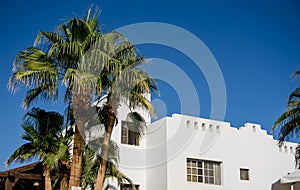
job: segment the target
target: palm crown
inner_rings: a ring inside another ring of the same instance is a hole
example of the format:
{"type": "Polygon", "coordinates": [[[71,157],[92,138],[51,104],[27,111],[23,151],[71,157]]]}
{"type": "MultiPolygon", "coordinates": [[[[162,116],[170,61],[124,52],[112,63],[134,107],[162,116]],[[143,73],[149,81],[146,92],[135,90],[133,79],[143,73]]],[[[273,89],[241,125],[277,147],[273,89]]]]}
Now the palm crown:
{"type": "Polygon", "coordinates": [[[24,144],[15,151],[6,162],[8,165],[15,161],[22,163],[31,159],[35,157],[41,160],[45,161],[50,152],[51,153],[56,154],[59,147],[60,142],[62,142],[63,134],[63,116],[56,112],[47,112],[38,108],[34,108],[26,114],[23,121],[22,126],[25,132],[22,134],[21,138],[29,142],[24,144]]]}

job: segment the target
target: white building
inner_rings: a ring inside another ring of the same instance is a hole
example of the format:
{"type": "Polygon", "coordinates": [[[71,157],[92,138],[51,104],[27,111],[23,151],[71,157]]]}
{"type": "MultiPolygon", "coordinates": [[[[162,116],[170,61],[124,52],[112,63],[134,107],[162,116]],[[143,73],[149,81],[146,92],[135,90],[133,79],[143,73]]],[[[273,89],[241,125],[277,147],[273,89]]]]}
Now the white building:
{"type": "MultiPolygon", "coordinates": [[[[174,114],[170,117],[165,117],[150,124],[150,117],[146,118],[149,124],[145,136],[141,139],[136,139],[133,131],[126,130],[126,122],[120,122],[126,120],[126,114],[120,114],[118,126],[115,127],[112,139],[119,143],[120,149],[120,167],[123,172],[130,177],[139,188],[139,190],[180,190],[187,189],[192,190],[196,189],[215,190],[233,190],[237,189],[250,190],[270,190],[272,184],[285,174],[294,171],[295,166],[294,155],[296,143],[286,143],[281,147],[277,146],[277,141],[257,124],[247,123],[243,126],[239,128],[230,127],[230,123],[176,114],[174,114]]],[[[127,113],[123,107],[118,113],[127,113]]],[[[129,187],[122,187],[127,190],[132,189],[129,187]]]]}

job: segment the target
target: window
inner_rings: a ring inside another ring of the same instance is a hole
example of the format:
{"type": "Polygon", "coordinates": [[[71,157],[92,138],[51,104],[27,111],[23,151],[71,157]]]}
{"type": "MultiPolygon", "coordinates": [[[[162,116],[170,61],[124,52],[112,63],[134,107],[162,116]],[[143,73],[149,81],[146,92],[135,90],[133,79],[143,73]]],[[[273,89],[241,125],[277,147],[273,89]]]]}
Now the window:
{"type": "Polygon", "coordinates": [[[138,147],[139,143],[139,136],[137,132],[135,131],[130,130],[128,126],[129,123],[130,125],[130,122],[124,121],[122,121],[121,132],[121,142],[122,144],[137,145],[138,147]]]}
{"type": "Polygon", "coordinates": [[[249,169],[246,169],[240,168],[240,179],[243,180],[249,180],[249,169]]]}
{"type": "MultiPolygon", "coordinates": [[[[121,190],[132,190],[132,188],[130,184],[125,184],[121,185],[121,190]]],[[[136,190],[139,190],[139,185],[135,185],[136,190]]]]}
{"type": "Polygon", "coordinates": [[[195,159],[187,158],[187,181],[192,182],[205,183],[210,184],[221,185],[221,171],[220,167],[221,163],[220,162],[210,161],[195,159]]]}

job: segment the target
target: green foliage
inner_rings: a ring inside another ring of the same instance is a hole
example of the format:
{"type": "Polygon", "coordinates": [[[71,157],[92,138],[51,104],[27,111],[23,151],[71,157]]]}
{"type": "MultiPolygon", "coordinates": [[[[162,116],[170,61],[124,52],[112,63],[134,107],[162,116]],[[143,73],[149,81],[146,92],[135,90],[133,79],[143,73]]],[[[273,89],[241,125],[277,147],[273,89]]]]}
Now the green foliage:
{"type": "Polygon", "coordinates": [[[62,134],[63,126],[63,117],[59,113],[55,112],[47,112],[38,108],[33,108],[32,110],[26,113],[23,119],[22,125],[21,125],[25,132],[20,137],[28,142],[19,147],[9,158],[6,162],[7,165],[11,164],[13,161],[22,163],[26,161],[30,161],[32,158],[36,157],[43,161],[47,160],[49,154],[56,154],[60,146],[60,144],[67,140],[62,139],[64,138],[62,134]]]}
{"type": "Polygon", "coordinates": [[[63,116],[56,112],[47,112],[44,110],[37,108],[31,108],[33,109],[24,115],[21,127],[25,130],[21,137],[28,142],[22,145],[10,156],[6,162],[7,165],[9,165],[13,162],[17,162],[22,163],[30,160],[34,158],[38,158],[43,163],[43,167],[44,171],[51,171],[54,169],[59,172],[57,174],[58,177],[54,186],[57,185],[61,178],[61,174],[66,174],[66,171],[62,171],[63,167],[67,168],[68,171],[70,156],[70,149],[69,151],[70,144],[73,134],[73,128],[65,129],[64,120],[63,116]]]}
{"type": "MultiPolygon", "coordinates": [[[[94,143],[98,145],[98,150],[98,151],[94,151],[96,147],[91,147],[90,145],[86,146],[85,147],[83,159],[83,169],[81,179],[81,185],[83,189],[85,189],[89,188],[94,189],[95,180],[97,176],[98,169],[100,165],[100,160],[101,158],[97,154],[101,148],[99,150],[99,148],[102,144],[103,138],[94,141],[94,143]]],[[[120,171],[118,168],[117,164],[118,156],[118,147],[116,143],[112,141],[111,140],[110,146],[111,146],[110,150],[117,150],[115,151],[110,151],[109,158],[107,164],[105,178],[113,178],[117,180],[119,186],[126,183],[131,185],[133,189],[136,189],[131,179],[120,171]]]]}
{"type": "MultiPolygon", "coordinates": [[[[283,144],[283,141],[287,140],[291,137],[298,136],[300,127],[300,87],[294,90],[290,95],[288,100],[288,104],[287,111],[284,112],[274,123],[273,128],[273,132],[276,128],[280,128],[279,140],[279,144],[283,144]]],[[[300,72],[300,71],[296,71],[296,76],[299,76],[300,72]]]]}

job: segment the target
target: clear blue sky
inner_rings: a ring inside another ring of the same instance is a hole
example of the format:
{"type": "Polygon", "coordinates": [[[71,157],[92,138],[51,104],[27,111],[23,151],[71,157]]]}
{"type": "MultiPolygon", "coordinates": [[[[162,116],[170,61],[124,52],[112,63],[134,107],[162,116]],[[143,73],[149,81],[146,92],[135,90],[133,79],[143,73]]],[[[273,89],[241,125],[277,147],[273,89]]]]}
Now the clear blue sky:
{"type": "MultiPolygon", "coordinates": [[[[225,119],[235,127],[239,127],[246,122],[252,122],[261,124],[263,128],[269,131],[274,121],[285,109],[289,93],[300,84],[300,79],[296,80],[291,79],[292,74],[300,68],[300,2],[296,0],[273,0],[268,1],[264,0],[242,1],[237,0],[219,1],[185,0],[163,1],[159,0],[145,1],[112,1],[106,0],[98,1],[84,0],[46,1],[34,0],[30,1],[13,0],[1,2],[0,11],[1,26],[0,35],[1,40],[0,47],[0,59],[1,67],[0,74],[1,104],[0,115],[1,119],[0,148],[0,171],[5,169],[3,163],[12,152],[24,142],[19,138],[22,131],[20,127],[21,119],[25,112],[20,106],[25,90],[13,95],[7,92],[6,85],[11,73],[12,64],[17,53],[27,47],[31,46],[39,30],[53,31],[57,25],[61,24],[62,20],[74,16],[80,16],[84,14],[91,4],[99,6],[102,10],[100,21],[104,31],[109,31],[130,24],[141,22],[162,22],[172,24],[190,31],[205,43],[216,59],[222,71],[226,83],[227,99],[227,107],[225,119]]],[[[194,72],[195,68],[192,61],[180,53],[170,48],[153,45],[141,45],[140,50],[145,57],[153,57],[168,60],[178,65],[194,81],[200,81],[195,84],[201,104],[201,117],[210,117],[210,98],[209,89],[204,77],[194,72]]],[[[178,98],[169,84],[161,83],[160,87],[161,93],[161,101],[165,103],[167,115],[175,112],[180,113],[180,107],[177,102],[178,98]]]]}

